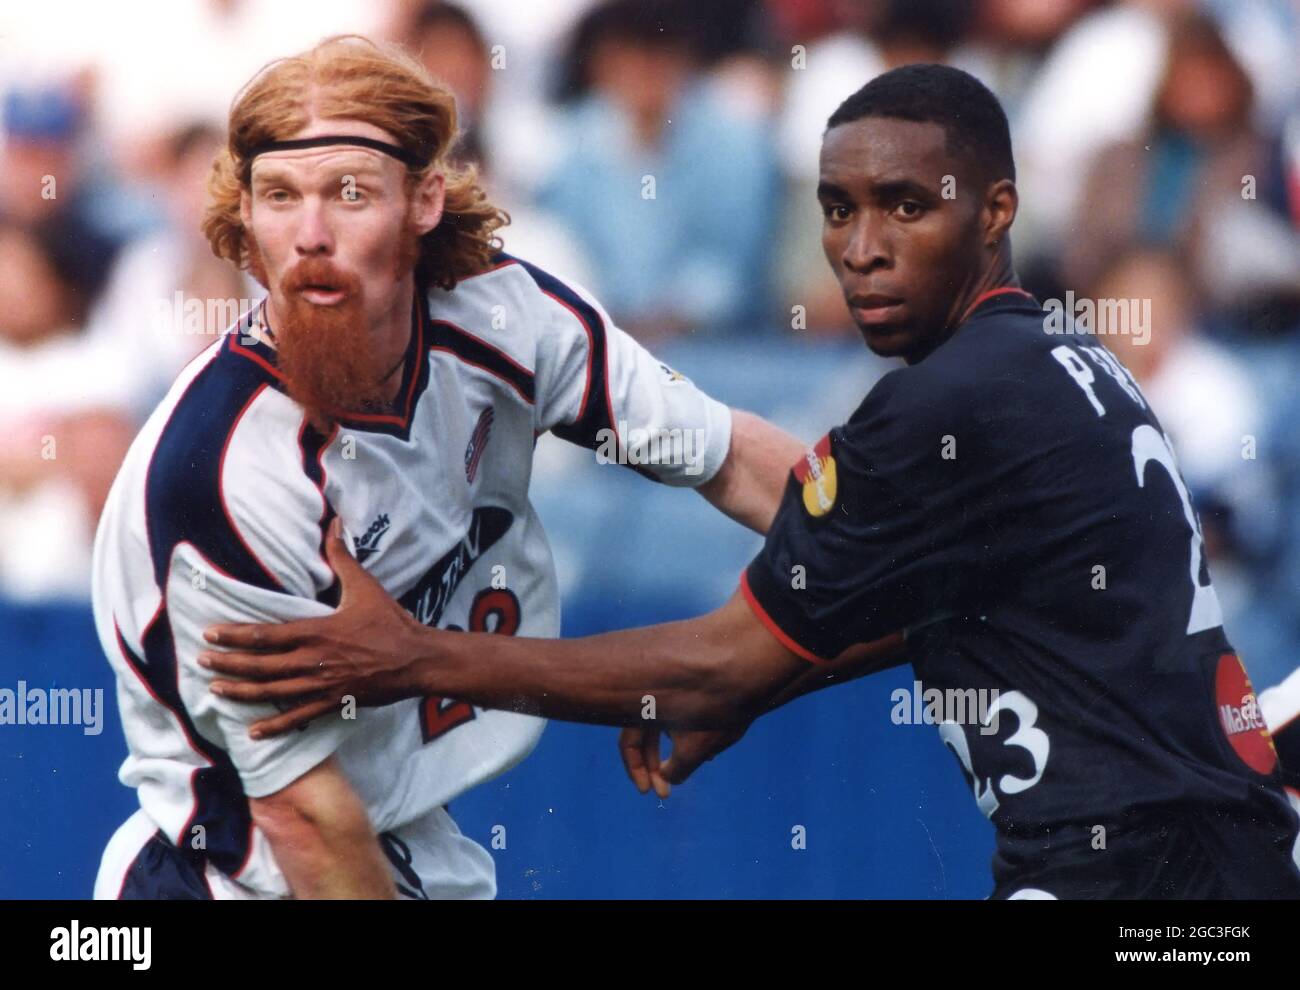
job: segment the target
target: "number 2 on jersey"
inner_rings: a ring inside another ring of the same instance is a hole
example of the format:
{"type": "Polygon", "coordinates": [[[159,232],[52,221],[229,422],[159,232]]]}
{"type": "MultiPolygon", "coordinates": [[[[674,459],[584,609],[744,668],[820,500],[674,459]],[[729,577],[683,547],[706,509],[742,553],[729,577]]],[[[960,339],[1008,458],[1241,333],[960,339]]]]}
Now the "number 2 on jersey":
{"type": "MultiPolygon", "coordinates": [[[[492,632],[505,635],[515,635],[521,624],[521,608],[517,597],[508,589],[487,588],[479,592],[471,605],[468,624],[469,632],[492,632]]],[[[423,743],[429,743],[475,718],[473,706],[466,702],[439,696],[426,696],[420,703],[419,714],[423,743]]]]}
{"type": "Polygon", "coordinates": [[[1189,635],[1223,625],[1223,613],[1213,584],[1200,585],[1200,575],[1204,551],[1202,534],[1186,488],[1179,473],[1173,452],[1166,438],[1152,426],[1144,424],[1135,429],[1132,436],[1132,453],[1139,487],[1145,487],[1145,470],[1148,462],[1155,462],[1164,467],[1174,485],[1181,502],[1184,517],[1191,531],[1190,562],[1190,576],[1193,589],[1192,603],[1186,631],[1189,635]]]}

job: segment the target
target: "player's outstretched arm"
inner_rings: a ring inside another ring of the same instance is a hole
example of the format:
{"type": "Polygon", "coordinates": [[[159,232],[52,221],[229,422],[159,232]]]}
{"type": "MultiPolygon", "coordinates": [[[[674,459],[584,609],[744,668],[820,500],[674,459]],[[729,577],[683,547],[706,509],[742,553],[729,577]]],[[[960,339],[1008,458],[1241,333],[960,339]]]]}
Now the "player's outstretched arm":
{"type": "Polygon", "coordinates": [[[275,735],[313,718],[339,712],[345,695],[371,705],[431,694],[455,697],[487,707],[530,712],[564,720],[623,725],[641,724],[650,711],[662,727],[741,727],[772,706],[830,682],[836,671],[859,674],[894,661],[900,644],[893,639],[852,649],[817,672],[781,643],[756,616],[740,593],[714,612],[697,619],[570,640],[544,640],[433,630],[414,621],[348,553],[335,529],[327,543],[327,553],[344,586],[341,606],[332,616],[277,624],[221,626],[208,630],[208,641],[229,652],[205,651],[198,662],[219,674],[246,679],[214,681],[212,690],[232,700],[291,702],[296,708],[253,725],[253,735],[275,735]]]}
{"type": "Polygon", "coordinates": [[[766,534],[779,508],[792,465],[804,456],[805,444],[754,414],[734,409],[730,412],[732,425],[728,453],[717,473],[697,490],[724,514],[761,534],[766,534]]]}
{"type": "MultiPolygon", "coordinates": [[[[640,725],[623,728],[619,738],[619,750],[627,775],[642,794],[653,789],[659,797],[668,797],[672,784],[684,782],[701,766],[738,742],[749,725],[711,729],[667,729],[673,748],[667,761],[661,761],[660,728],[655,722],[645,722],[640,725]]],[[[805,694],[859,677],[906,661],[904,638],[900,632],[874,642],[851,647],[833,661],[809,667],[768,702],[764,711],[773,710],[805,694]]]]}

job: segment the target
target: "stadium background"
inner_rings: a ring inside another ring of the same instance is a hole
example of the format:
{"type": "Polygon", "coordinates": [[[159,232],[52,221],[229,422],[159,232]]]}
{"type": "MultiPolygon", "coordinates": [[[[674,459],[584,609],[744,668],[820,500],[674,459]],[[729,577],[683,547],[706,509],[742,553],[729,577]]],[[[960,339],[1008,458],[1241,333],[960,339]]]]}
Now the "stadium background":
{"type": "MultiPolygon", "coordinates": [[[[171,300],[258,296],[210,258],[195,228],[203,175],[232,94],[259,64],[341,30],[405,40],[457,91],[467,115],[461,157],[482,163],[492,195],[513,213],[506,249],[591,287],[624,326],[712,394],[812,440],[846,416],[885,369],[858,342],[823,268],[813,188],[819,132],[834,105],[878,71],[910,61],[948,61],[977,73],[1004,99],[1012,122],[1023,202],[1013,239],[1022,277],[1042,299],[1078,296],[1152,299],[1150,342],[1115,339],[1170,432],[1199,505],[1231,636],[1261,689],[1295,668],[1300,630],[1300,113],[1295,97],[1300,14],[1285,2],[1022,0],[714,0],[710,3],[487,0],[465,3],[245,0],[96,3],[53,0],[0,12],[0,588],[0,686],[104,688],[107,718],[97,737],[72,726],[0,726],[0,897],[88,897],[103,842],[136,805],[115,774],[124,753],[109,671],[92,630],[85,567],[96,505],[131,434],[182,362],[223,327],[188,333],[171,300]],[[52,460],[37,453],[49,435],[61,445],[52,460]],[[57,177],[57,196],[41,196],[45,175],[57,177]]],[[[460,827],[486,845],[496,824],[506,826],[506,848],[496,852],[501,897],[984,897],[993,835],[932,727],[893,724],[890,691],[912,681],[902,669],[806,698],[769,717],[665,802],[636,795],[621,773],[613,730],[553,723],[529,761],[453,804],[460,827]],[[792,848],[794,827],[806,828],[806,849],[792,848]]],[[[694,615],[724,600],[759,543],[690,493],[660,488],[546,437],[538,452],[533,495],[556,552],[568,635],[694,615]]]]}

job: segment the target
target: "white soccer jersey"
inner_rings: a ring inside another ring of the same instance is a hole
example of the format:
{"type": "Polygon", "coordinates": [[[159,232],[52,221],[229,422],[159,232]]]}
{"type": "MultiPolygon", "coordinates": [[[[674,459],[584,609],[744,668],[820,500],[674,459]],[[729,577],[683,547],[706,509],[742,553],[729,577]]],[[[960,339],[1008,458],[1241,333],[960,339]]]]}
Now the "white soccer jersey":
{"type": "Polygon", "coordinates": [[[410,613],[429,626],[555,637],[561,628],[556,578],[549,545],[527,496],[535,441],[545,431],[596,449],[616,429],[631,428],[652,436],[687,430],[702,441],[695,462],[665,457],[636,469],[671,485],[696,486],[714,476],[730,446],[730,411],[667,368],[615,326],[594,300],[525,262],[502,254],[489,271],[461,282],[453,291],[418,292],[401,387],[392,414],[353,416],[322,436],[283,390],[272,347],[248,334],[253,315],[188,365],[136,439],[112,488],[96,538],[93,603],[99,636],[117,675],[119,704],[130,752],[119,778],[138,792],[143,813],[122,829],[101,866],[97,897],[148,891],[138,854],[152,824],[226,896],[286,896],[288,887],[263,836],[252,824],[247,799],[277,792],[333,753],[360,795],[408,896],[490,896],[496,890],[491,856],[458,832],[441,806],[525,758],[540,737],[543,720],[431,697],[356,712],[355,720],[328,716],[283,737],[253,742],[247,727],[275,709],[223,700],[208,690],[213,675],[196,664],[204,628],[216,622],[281,621],[327,614],[337,600],[338,584],[322,553],[324,533],[336,513],[357,558],[410,613]]]}

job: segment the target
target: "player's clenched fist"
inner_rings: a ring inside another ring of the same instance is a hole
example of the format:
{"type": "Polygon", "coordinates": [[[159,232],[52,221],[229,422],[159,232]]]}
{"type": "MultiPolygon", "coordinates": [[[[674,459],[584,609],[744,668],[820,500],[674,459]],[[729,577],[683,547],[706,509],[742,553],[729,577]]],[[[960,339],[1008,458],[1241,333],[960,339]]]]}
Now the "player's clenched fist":
{"type": "Polygon", "coordinates": [[[623,729],[619,737],[619,749],[627,774],[639,791],[644,794],[652,788],[660,798],[668,797],[672,784],[684,782],[698,767],[735,743],[743,736],[749,726],[712,730],[669,730],[673,749],[667,761],[660,764],[660,729],[637,726],[623,729]]]}

